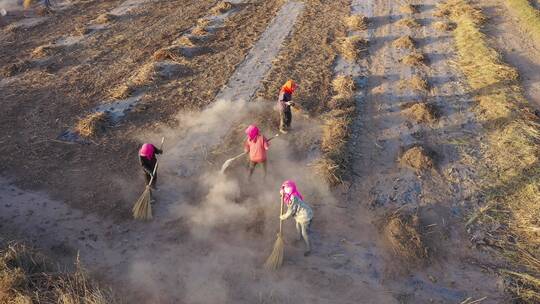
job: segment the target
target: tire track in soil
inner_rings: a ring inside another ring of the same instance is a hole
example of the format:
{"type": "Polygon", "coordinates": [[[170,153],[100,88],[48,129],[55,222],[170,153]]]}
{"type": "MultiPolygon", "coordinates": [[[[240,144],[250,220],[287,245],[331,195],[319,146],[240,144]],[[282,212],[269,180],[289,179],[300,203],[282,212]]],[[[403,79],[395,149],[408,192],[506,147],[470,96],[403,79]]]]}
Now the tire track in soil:
{"type": "Polygon", "coordinates": [[[471,138],[476,129],[471,108],[473,100],[468,96],[461,80],[461,75],[452,68],[450,63],[454,54],[451,35],[437,32],[432,27],[432,13],[437,1],[424,1],[419,7],[421,12],[413,16],[424,26],[418,30],[398,28],[394,23],[402,17],[398,10],[400,4],[379,0],[375,0],[360,7],[371,22],[369,33],[370,42],[369,51],[370,57],[361,63],[366,66],[365,96],[358,104],[359,115],[354,127],[350,147],[355,162],[353,166],[355,173],[350,198],[362,198],[358,206],[350,206],[357,213],[374,221],[389,210],[399,207],[418,208],[419,215],[427,225],[434,225],[433,235],[426,238],[433,250],[431,262],[424,268],[401,264],[392,254],[384,239],[380,240],[385,269],[381,279],[396,299],[410,303],[457,303],[470,296],[488,296],[488,303],[499,303],[504,297],[498,277],[483,273],[481,268],[469,264],[468,260],[481,261],[485,257],[461,244],[468,241],[461,220],[463,209],[476,189],[474,183],[474,169],[461,162],[458,148],[452,142],[471,138]],[[435,170],[418,174],[408,169],[400,167],[397,161],[403,148],[418,143],[436,152],[438,165],[435,170]],[[401,106],[412,101],[434,102],[440,109],[442,116],[438,122],[432,125],[423,125],[410,122],[401,112],[401,106]],[[392,49],[391,42],[404,34],[411,35],[428,58],[428,66],[406,67],[398,61],[408,52],[392,49]],[[432,88],[426,95],[398,89],[398,81],[417,74],[426,76],[432,88]]]}

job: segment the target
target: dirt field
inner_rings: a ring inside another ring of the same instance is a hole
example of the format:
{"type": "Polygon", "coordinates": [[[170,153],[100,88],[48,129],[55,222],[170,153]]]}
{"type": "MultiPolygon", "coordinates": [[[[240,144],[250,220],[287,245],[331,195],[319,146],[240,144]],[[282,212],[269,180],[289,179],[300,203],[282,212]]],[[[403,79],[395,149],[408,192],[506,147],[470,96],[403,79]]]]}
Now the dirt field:
{"type": "MultiPolygon", "coordinates": [[[[121,303],[493,303],[525,303],[510,292],[508,280],[497,269],[514,269],[512,263],[486,246],[478,246],[476,236],[464,225],[485,199],[480,184],[483,138],[489,134],[478,115],[476,96],[455,61],[457,52],[454,35],[436,24],[444,20],[434,15],[441,0],[411,2],[416,6],[403,8],[404,2],[376,0],[271,0],[267,1],[235,0],[229,10],[215,12],[220,1],[92,1],[54,2],[54,13],[40,16],[38,3],[25,12],[15,5],[0,21],[1,158],[0,173],[0,239],[19,239],[36,246],[63,265],[72,265],[77,256],[101,286],[109,286],[121,303]],[[332,188],[313,166],[323,157],[322,142],[327,130],[323,122],[332,109],[333,80],[342,74],[354,79],[354,108],[344,146],[349,161],[343,183],[332,188]],[[245,128],[255,121],[267,138],[277,133],[277,114],[274,108],[280,85],[291,77],[301,85],[293,98],[306,113],[294,113],[292,132],[271,140],[268,174],[264,179],[260,167],[248,181],[244,159],[236,162],[226,174],[218,174],[223,161],[241,152],[245,128]],[[312,228],[313,253],[304,258],[302,242],[294,242],[295,230],[292,220],[285,222],[285,254],[283,267],[274,273],[261,268],[274,243],[278,222],[280,183],[293,178],[315,213],[312,228]],[[164,152],[160,158],[159,191],[155,191],[154,219],[148,223],[131,220],[131,207],[144,188],[136,153],[141,142],[157,142],[165,137],[164,152]],[[86,115],[130,103],[129,111],[110,110],[119,115],[95,135],[70,141],[61,136],[86,115]],[[357,60],[344,59],[340,44],[343,38],[357,35],[367,40],[366,49],[359,50],[357,60]],[[348,28],[343,18],[353,15],[367,16],[369,22],[366,30],[348,28]],[[409,35],[412,42],[407,48],[397,48],[393,41],[409,35]],[[157,69],[179,67],[181,72],[157,69]],[[127,86],[121,97],[113,93],[127,86]]],[[[538,49],[498,1],[475,1],[489,17],[484,32],[503,58],[520,71],[520,84],[531,104],[539,105],[540,81],[536,67],[540,62],[538,49]]]]}

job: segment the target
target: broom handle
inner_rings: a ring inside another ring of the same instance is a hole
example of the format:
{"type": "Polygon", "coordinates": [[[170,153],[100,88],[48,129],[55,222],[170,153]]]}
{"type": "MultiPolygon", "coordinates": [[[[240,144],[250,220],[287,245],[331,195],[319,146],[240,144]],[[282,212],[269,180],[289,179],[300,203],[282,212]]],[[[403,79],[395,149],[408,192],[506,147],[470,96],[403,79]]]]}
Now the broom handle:
{"type": "Polygon", "coordinates": [[[156,172],[158,165],[159,160],[156,160],[156,164],[155,164],[151,178],[149,184],[148,183],[147,187],[151,186],[156,172]]]}
{"type": "MultiPolygon", "coordinates": [[[[156,172],[157,170],[159,160],[157,158],[153,171],[149,184],[147,186],[153,185],[152,184],[153,180],[156,172]]],[[[163,147],[164,141],[164,137],[162,137],[160,147],[160,151],[163,147]]]]}
{"type": "Polygon", "coordinates": [[[285,196],[281,195],[280,202],[280,216],[279,231],[279,235],[283,234],[282,233],[282,223],[283,221],[281,220],[281,216],[283,213],[284,197],[285,196]]]}

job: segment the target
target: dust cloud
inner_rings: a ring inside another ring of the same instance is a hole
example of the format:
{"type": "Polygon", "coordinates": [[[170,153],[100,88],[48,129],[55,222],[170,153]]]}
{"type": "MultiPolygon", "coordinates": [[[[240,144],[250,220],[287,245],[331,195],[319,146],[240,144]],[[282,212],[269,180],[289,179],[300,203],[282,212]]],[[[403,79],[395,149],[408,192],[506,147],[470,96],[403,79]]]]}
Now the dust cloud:
{"type": "MultiPolygon", "coordinates": [[[[165,137],[164,153],[160,158],[160,190],[157,196],[159,209],[166,210],[163,216],[172,220],[180,218],[187,227],[188,233],[176,244],[163,244],[159,259],[149,259],[154,253],[140,252],[129,268],[133,283],[147,291],[156,302],[165,295],[187,303],[264,303],[264,298],[282,299],[296,287],[295,294],[301,298],[309,293],[295,282],[280,282],[261,269],[262,263],[270,252],[279,223],[279,187],[284,180],[291,179],[296,181],[307,202],[314,206],[316,218],[324,216],[317,214],[317,205],[334,202],[327,185],[313,173],[310,163],[316,158],[320,129],[318,123],[297,118],[293,123],[294,132],[272,139],[268,154],[268,174],[264,178],[262,167],[258,167],[250,180],[247,175],[246,160],[240,159],[223,175],[219,171],[224,160],[243,152],[244,128],[256,122],[267,139],[275,134],[275,123],[277,116],[273,109],[273,103],[230,101],[221,100],[202,112],[181,114],[177,117],[180,127],[171,129],[164,129],[154,134],[146,134],[139,140],[159,142],[161,137],[165,137]]],[[[294,233],[293,224],[290,220],[285,226],[290,238],[294,233]]]]}
{"type": "Polygon", "coordinates": [[[22,8],[21,1],[15,0],[0,0],[0,10],[3,10],[1,9],[8,11],[14,9],[18,9],[22,8]]]}

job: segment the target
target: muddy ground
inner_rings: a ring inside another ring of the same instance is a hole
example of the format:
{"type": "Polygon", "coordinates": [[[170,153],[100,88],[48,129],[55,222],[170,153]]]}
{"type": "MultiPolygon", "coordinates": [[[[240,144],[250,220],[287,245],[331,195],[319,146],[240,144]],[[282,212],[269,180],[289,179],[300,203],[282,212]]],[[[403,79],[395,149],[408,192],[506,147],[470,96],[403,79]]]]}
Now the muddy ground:
{"type": "MultiPolygon", "coordinates": [[[[217,1],[141,1],[106,25],[76,43],[61,47],[45,58],[31,58],[34,48],[74,35],[102,13],[125,7],[120,1],[80,1],[47,17],[40,26],[13,30],[8,24],[31,17],[32,12],[13,14],[0,25],[1,105],[0,122],[1,132],[0,229],[27,240],[69,265],[78,251],[89,270],[127,303],[400,303],[459,303],[470,297],[486,303],[509,303],[501,278],[483,266],[494,262],[493,257],[472,247],[463,224],[465,213],[477,203],[474,166],[459,157],[459,144],[480,131],[471,109],[473,102],[459,72],[452,65],[454,51],[451,33],[435,30],[433,13],[437,0],[423,1],[414,15],[403,14],[395,1],[239,1],[224,23],[196,42],[205,52],[181,59],[189,71],[177,79],[157,80],[138,88],[142,101],[118,123],[85,144],[60,140],[58,136],[98,105],[111,100],[110,91],[123,84],[153,58],[155,51],[172,45],[195,26],[198,19],[208,15],[217,1]],[[347,73],[357,70],[356,113],[348,148],[353,160],[346,184],[332,189],[314,173],[312,164],[320,155],[321,124],[318,115],[326,113],[326,100],[332,96],[331,82],[336,74],[347,73]],[[299,81],[297,101],[310,112],[311,118],[295,116],[292,133],[272,141],[268,176],[264,180],[259,169],[250,183],[242,160],[224,176],[217,174],[222,161],[240,152],[244,128],[255,120],[268,138],[275,133],[276,117],[272,107],[280,84],[289,77],[299,81]],[[302,243],[294,243],[294,226],[286,222],[285,264],[281,272],[269,273],[260,268],[271,248],[277,226],[277,190],[281,182],[289,177],[297,180],[307,201],[314,206],[316,217],[313,224],[314,251],[307,259],[302,256],[302,243]],[[158,142],[163,135],[166,139],[160,174],[160,191],[155,193],[154,220],[148,223],[132,222],[129,210],[143,187],[135,152],[142,141],[158,142]],[[384,217],[396,210],[406,210],[418,216],[428,255],[420,261],[403,260],[393,249],[384,232],[384,217]],[[349,33],[340,20],[352,13],[369,17],[369,29],[361,33],[369,40],[368,50],[344,69],[335,42],[349,33]],[[424,64],[410,67],[400,61],[409,51],[392,48],[393,40],[409,34],[427,58],[424,64]],[[425,148],[434,165],[419,171],[399,163],[405,151],[416,146],[425,148]],[[420,122],[410,119],[404,111],[412,102],[428,103],[437,109],[437,121],[420,122]],[[428,80],[429,90],[421,91],[400,88],[400,81],[416,75],[428,80]],[[418,19],[420,28],[399,27],[398,20],[408,17],[418,19]],[[218,100],[220,96],[259,97],[259,103],[248,100],[218,100]],[[11,66],[23,62],[22,69],[11,66]]],[[[527,92],[534,101],[538,82],[531,66],[538,58],[521,34],[511,39],[496,39],[503,51],[511,50],[509,61],[520,69],[527,92]]],[[[488,35],[504,35],[510,19],[503,12],[488,25],[488,35]]],[[[488,15],[498,8],[486,7],[488,15]]]]}

